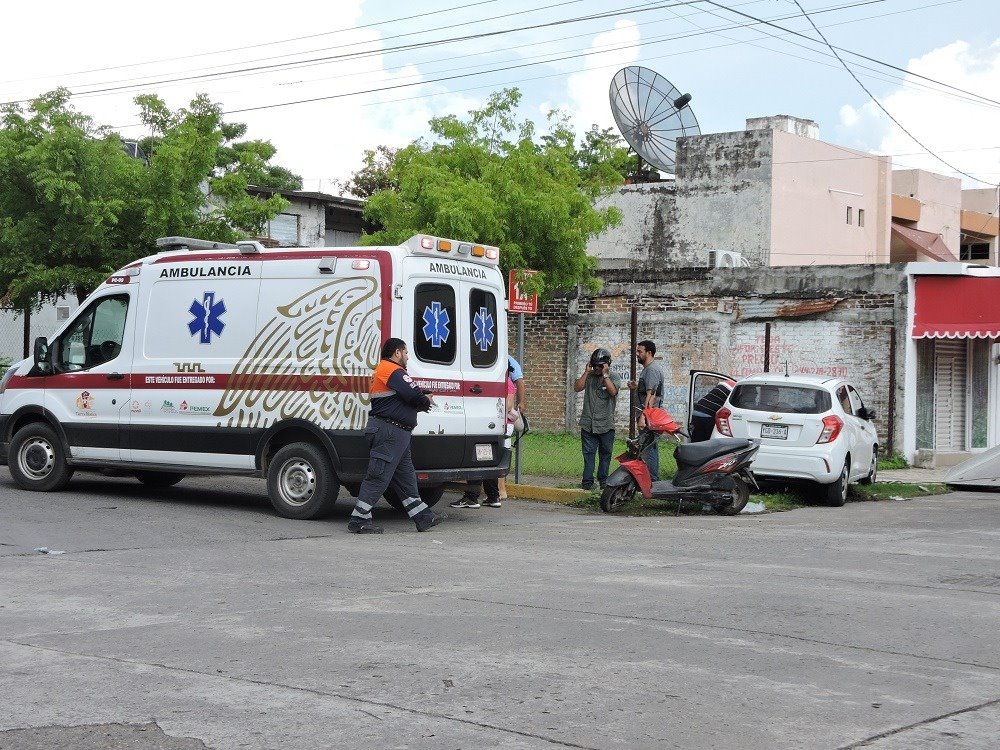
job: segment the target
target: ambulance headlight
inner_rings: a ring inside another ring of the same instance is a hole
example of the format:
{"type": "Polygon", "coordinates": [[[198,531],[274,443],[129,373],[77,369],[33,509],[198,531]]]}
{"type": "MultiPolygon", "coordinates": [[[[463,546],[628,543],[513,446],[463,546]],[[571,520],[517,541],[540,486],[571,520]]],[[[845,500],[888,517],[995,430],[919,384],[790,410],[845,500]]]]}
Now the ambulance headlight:
{"type": "Polygon", "coordinates": [[[0,379],[0,395],[4,392],[8,384],[13,377],[17,370],[17,366],[13,366],[8,368],[0,379]]]}

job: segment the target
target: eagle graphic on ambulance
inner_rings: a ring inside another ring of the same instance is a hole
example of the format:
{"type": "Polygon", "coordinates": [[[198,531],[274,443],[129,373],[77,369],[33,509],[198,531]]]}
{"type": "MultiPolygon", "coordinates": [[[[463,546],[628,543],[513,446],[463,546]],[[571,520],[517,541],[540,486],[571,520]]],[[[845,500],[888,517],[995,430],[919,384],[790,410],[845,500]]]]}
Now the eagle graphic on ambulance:
{"type": "Polygon", "coordinates": [[[279,514],[301,520],[328,515],[342,486],[356,496],[369,459],[363,433],[369,405],[368,387],[383,341],[396,335],[410,346],[409,375],[436,396],[437,408],[420,415],[411,443],[423,500],[435,505],[449,482],[497,477],[506,472],[510,456],[504,409],[507,357],[506,292],[496,247],[418,234],[400,246],[352,248],[265,248],[253,241],[231,245],[178,237],[157,240],[161,252],[134,262],[109,277],[53,336],[36,340],[32,357],[12,366],[0,379],[0,463],[6,463],[16,484],[27,490],[50,491],[65,488],[76,470],[125,470],[147,485],[169,487],[191,474],[233,474],[266,477],[269,498],[279,514]],[[163,404],[158,408],[134,408],[143,403],[163,404]]]}

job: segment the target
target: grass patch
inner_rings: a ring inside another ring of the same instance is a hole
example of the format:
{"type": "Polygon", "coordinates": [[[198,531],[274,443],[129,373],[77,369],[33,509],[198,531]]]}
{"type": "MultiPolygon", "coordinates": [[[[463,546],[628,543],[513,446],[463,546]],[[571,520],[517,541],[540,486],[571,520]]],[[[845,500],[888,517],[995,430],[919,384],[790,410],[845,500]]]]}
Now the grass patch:
{"type": "MultiPolygon", "coordinates": [[[[570,478],[578,480],[567,485],[573,487],[578,486],[583,470],[583,460],[580,434],[535,432],[531,431],[521,439],[521,474],[570,478]]],[[[673,456],[675,444],[661,439],[658,445],[660,454],[660,470],[661,478],[670,478],[676,474],[676,463],[673,456]]],[[[612,455],[616,457],[627,450],[624,437],[617,437],[612,455]]],[[[616,468],[617,464],[613,457],[611,471],[616,468]]],[[[619,436],[628,434],[626,430],[618,432],[619,436]]]]}
{"type": "MultiPolygon", "coordinates": [[[[922,497],[943,494],[949,491],[944,484],[930,483],[916,484],[891,482],[872,485],[851,485],[848,502],[874,502],[922,497]]],[[[764,502],[765,512],[781,512],[805,507],[825,505],[821,495],[814,486],[802,485],[790,485],[779,490],[752,494],[749,502],[764,502]]],[[[638,516],[664,516],[677,514],[677,502],[653,499],[647,500],[637,493],[636,498],[617,511],[617,515],[638,516]]],[[[567,502],[568,506],[600,512],[600,493],[595,490],[585,497],[567,502]]],[[[714,515],[714,511],[705,510],[700,502],[688,501],[681,503],[680,515],[714,515]]]]}
{"type": "Polygon", "coordinates": [[[906,469],[911,467],[905,457],[900,452],[896,452],[887,456],[879,456],[877,463],[877,467],[879,471],[885,470],[906,469]]]}

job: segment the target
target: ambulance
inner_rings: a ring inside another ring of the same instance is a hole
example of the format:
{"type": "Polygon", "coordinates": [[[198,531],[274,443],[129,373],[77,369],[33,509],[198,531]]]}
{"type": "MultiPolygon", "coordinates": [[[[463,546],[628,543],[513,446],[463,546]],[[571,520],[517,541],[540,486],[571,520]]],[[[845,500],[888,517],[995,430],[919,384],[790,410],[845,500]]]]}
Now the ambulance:
{"type": "Polygon", "coordinates": [[[434,394],[436,407],[420,416],[411,441],[423,501],[435,505],[449,482],[497,477],[506,472],[510,455],[505,419],[507,353],[506,290],[496,247],[419,234],[396,247],[266,249],[255,241],[231,245],[179,237],[158,239],[161,252],[132,263],[110,276],[53,336],[35,340],[33,357],[13,366],[0,378],[0,458],[19,487],[40,492],[64,489],[77,469],[131,474],[146,486],[168,487],[195,473],[266,477],[269,500],[280,515],[297,519],[320,518],[330,512],[341,487],[356,495],[367,466],[368,448],[363,433],[369,408],[368,381],[388,337],[402,338],[410,350],[408,372],[417,384],[434,394]]]}

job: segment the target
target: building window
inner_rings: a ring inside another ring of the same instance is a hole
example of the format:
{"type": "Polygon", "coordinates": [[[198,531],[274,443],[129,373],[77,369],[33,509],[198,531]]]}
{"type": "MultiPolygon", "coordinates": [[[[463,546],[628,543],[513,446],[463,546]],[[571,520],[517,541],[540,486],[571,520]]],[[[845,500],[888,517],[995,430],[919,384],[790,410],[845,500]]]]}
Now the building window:
{"type": "Polygon", "coordinates": [[[858,227],[864,227],[864,223],[865,213],[864,209],[858,208],[858,227]]]}
{"type": "Polygon", "coordinates": [[[846,223],[850,226],[853,222],[853,210],[851,206],[846,207],[846,223]]]}
{"type": "Polygon", "coordinates": [[[960,260],[964,261],[981,260],[988,260],[990,256],[990,243],[968,243],[960,245],[960,260]]]}

